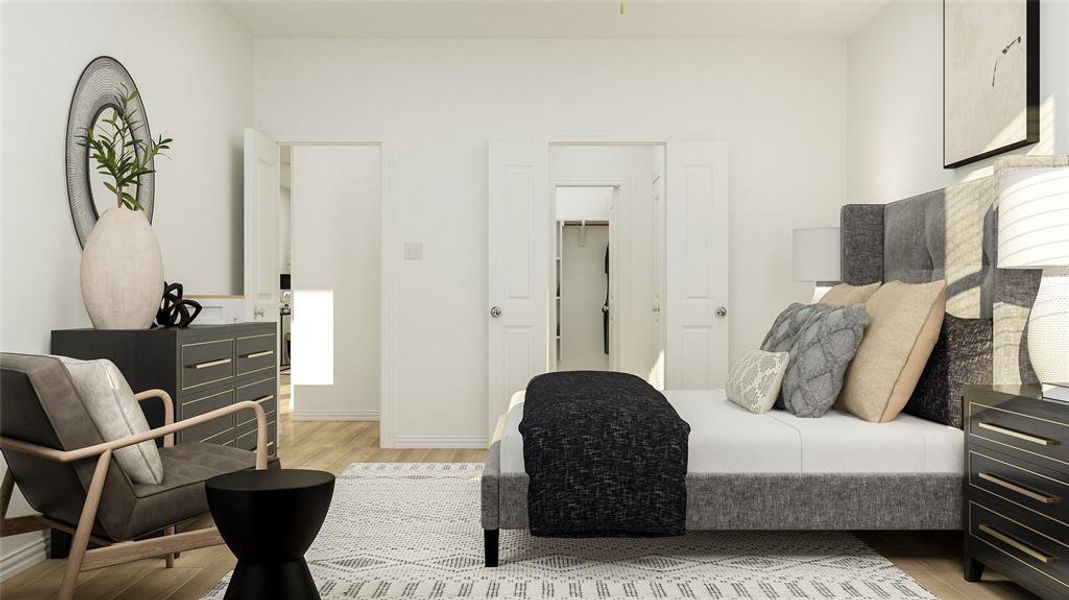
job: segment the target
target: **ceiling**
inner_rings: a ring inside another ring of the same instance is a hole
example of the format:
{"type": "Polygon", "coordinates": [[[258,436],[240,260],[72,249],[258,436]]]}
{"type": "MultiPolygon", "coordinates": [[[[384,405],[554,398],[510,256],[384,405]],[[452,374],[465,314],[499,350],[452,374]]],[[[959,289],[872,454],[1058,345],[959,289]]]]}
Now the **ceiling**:
{"type": "Polygon", "coordinates": [[[255,37],[478,38],[511,37],[545,38],[696,37],[846,37],[868,22],[889,0],[656,0],[624,1],[622,14],[617,0],[563,0],[538,2],[523,0],[434,1],[420,0],[216,0],[255,37]]]}

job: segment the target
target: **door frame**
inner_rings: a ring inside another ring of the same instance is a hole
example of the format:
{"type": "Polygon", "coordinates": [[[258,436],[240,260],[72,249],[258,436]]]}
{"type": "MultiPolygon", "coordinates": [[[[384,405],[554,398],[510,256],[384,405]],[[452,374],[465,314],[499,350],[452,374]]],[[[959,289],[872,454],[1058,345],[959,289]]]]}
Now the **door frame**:
{"type": "MultiPolygon", "coordinates": [[[[549,156],[553,147],[577,147],[581,146],[606,147],[637,147],[660,148],[666,165],[668,158],[668,145],[676,140],[670,136],[650,138],[643,136],[627,136],[617,139],[596,137],[566,138],[552,138],[546,141],[546,151],[549,156]]],[[[572,181],[581,182],[577,185],[596,187],[611,186],[626,190],[628,199],[632,194],[632,183],[631,179],[609,178],[580,178],[576,179],[554,178],[550,168],[550,201],[556,215],[555,187],[559,185],[573,185],[572,181]]],[[[667,356],[666,323],[663,310],[664,298],[667,293],[667,278],[663,277],[654,287],[659,288],[662,310],[659,320],[657,334],[662,353],[667,356]]],[[[618,282],[630,285],[630,278],[618,271],[609,275],[618,282]]],[[[616,334],[615,339],[620,340],[619,329],[610,325],[610,335],[616,334]]],[[[618,366],[621,358],[618,353],[610,359],[618,366]]],[[[661,214],[664,218],[662,225],[667,227],[667,214],[661,214]]],[[[660,259],[664,262],[666,253],[662,247],[660,259]]],[[[662,202],[661,207],[662,213],[667,210],[667,204],[662,202]]],[[[662,263],[661,268],[662,273],[666,272],[667,264],[662,263]]],[[[614,343],[611,348],[618,348],[614,343]]]]}
{"type": "MultiPolygon", "coordinates": [[[[631,197],[632,180],[623,178],[554,178],[550,172],[549,200],[552,211],[552,220],[547,224],[552,240],[555,235],[557,208],[556,191],[557,187],[609,187],[614,189],[613,203],[610,207],[609,232],[609,243],[611,249],[614,228],[620,225],[617,211],[620,203],[631,197]]],[[[619,289],[626,289],[630,282],[630,278],[621,273],[612,259],[610,249],[610,298],[615,298],[619,289]]],[[[610,350],[618,350],[621,338],[617,321],[610,318],[609,334],[610,338],[610,350]]],[[[555,271],[555,258],[552,252],[549,257],[549,287],[553,290],[555,271]]],[[[620,353],[610,351],[610,368],[616,371],[620,366],[620,353]]],[[[550,297],[547,301],[551,316],[559,319],[554,298],[550,297]]],[[[554,333],[550,330],[548,342],[551,348],[555,342],[554,333]]]]}

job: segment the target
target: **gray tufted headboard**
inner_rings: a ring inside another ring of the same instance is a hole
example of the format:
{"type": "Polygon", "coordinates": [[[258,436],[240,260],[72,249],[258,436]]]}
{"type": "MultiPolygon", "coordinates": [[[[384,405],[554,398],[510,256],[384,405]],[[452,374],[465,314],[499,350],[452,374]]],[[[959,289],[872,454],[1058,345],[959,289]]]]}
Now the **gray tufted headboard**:
{"type": "Polygon", "coordinates": [[[1034,383],[1036,379],[1028,358],[1025,331],[1028,314],[1038,289],[1041,271],[997,269],[997,220],[998,176],[1013,170],[1069,165],[1069,157],[1042,157],[1014,156],[997,160],[992,175],[884,205],[845,205],[841,212],[842,281],[855,285],[897,280],[913,283],[945,279],[948,287],[947,313],[958,317],[993,319],[994,340],[993,379],[996,383],[1034,383]]]}

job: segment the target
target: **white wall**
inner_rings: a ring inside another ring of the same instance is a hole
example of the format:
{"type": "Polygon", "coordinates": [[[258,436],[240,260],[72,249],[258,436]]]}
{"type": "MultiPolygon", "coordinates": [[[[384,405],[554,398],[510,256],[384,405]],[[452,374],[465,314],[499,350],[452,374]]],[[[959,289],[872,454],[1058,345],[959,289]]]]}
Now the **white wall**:
{"type": "Polygon", "coordinates": [[[293,419],[341,420],[377,419],[379,414],[381,295],[381,149],[377,146],[294,146],[292,150],[291,221],[292,253],[292,286],[295,291],[293,315],[293,419]],[[321,349],[309,346],[301,336],[307,329],[307,319],[318,319],[325,315],[310,314],[301,300],[303,290],[333,290],[333,379],[330,385],[301,385],[309,354],[321,349]]]}
{"type": "MultiPolygon", "coordinates": [[[[83,67],[98,55],[112,55],[127,67],[141,91],[153,133],[174,137],[173,159],[157,159],[155,230],[162,248],[167,280],[184,282],[187,293],[232,293],[241,291],[241,129],[252,122],[252,45],[250,36],[221,9],[211,4],[151,5],[4,3],[2,7],[2,80],[2,157],[2,200],[0,232],[0,349],[6,351],[47,352],[50,329],[89,326],[78,287],[80,252],[67,203],[64,170],[64,134],[71,95],[83,67]]],[[[22,536],[1,541],[3,558],[11,559],[30,538],[22,536]]],[[[3,569],[14,564],[5,559],[3,569]]]]}
{"type": "MultiPolygon", "coordinates": [[[[951,170],[943,169],[943,33],[942,2],[893,1],[849,40],[849,201],[857,203],[885,203],[946,186],[973,176],[987,174],[994,158],[951,170]]],[[[1041,44],[1041,139],[1039,143],[1013,152],[1038,155],[1069,154],[1069,2],[1058,0],[1040,2],[1041,44]]]]}
{"type": "Polygon", "coordinates": [[[484,442],[487,416],[487,142],[492,139],[659,140],[664,138],[725,140],[731,146],[731,246],[732,354],[736,356],[759,343],[775,315],[790,300],[808,297],[805,285],[790,282],[790,230],[795,227],[835,224],[846,197],[846,41],[821,39],[425,40],[264,39],[255,41],[255,126],[282,140],[378,140],[384,142],[384,186],[388,211],[384,259],[392,358],[398,368],[388,383],[396,401],[394,430],[383,433],[429,444],[476,444],[484,442]],[[423,241],[424,261],[401,261],[402,242],[423,241]]]}

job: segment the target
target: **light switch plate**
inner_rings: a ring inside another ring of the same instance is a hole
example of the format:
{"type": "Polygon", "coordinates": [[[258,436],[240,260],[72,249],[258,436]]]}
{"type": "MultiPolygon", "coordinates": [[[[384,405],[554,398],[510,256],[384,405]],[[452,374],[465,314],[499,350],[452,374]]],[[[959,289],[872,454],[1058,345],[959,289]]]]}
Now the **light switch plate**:
{"type": "Polygon", "coordinates": [[[421,242],[405,242],[403,246],[403,254],[404,260],[423,260],[423,246],[421,242]]]}

